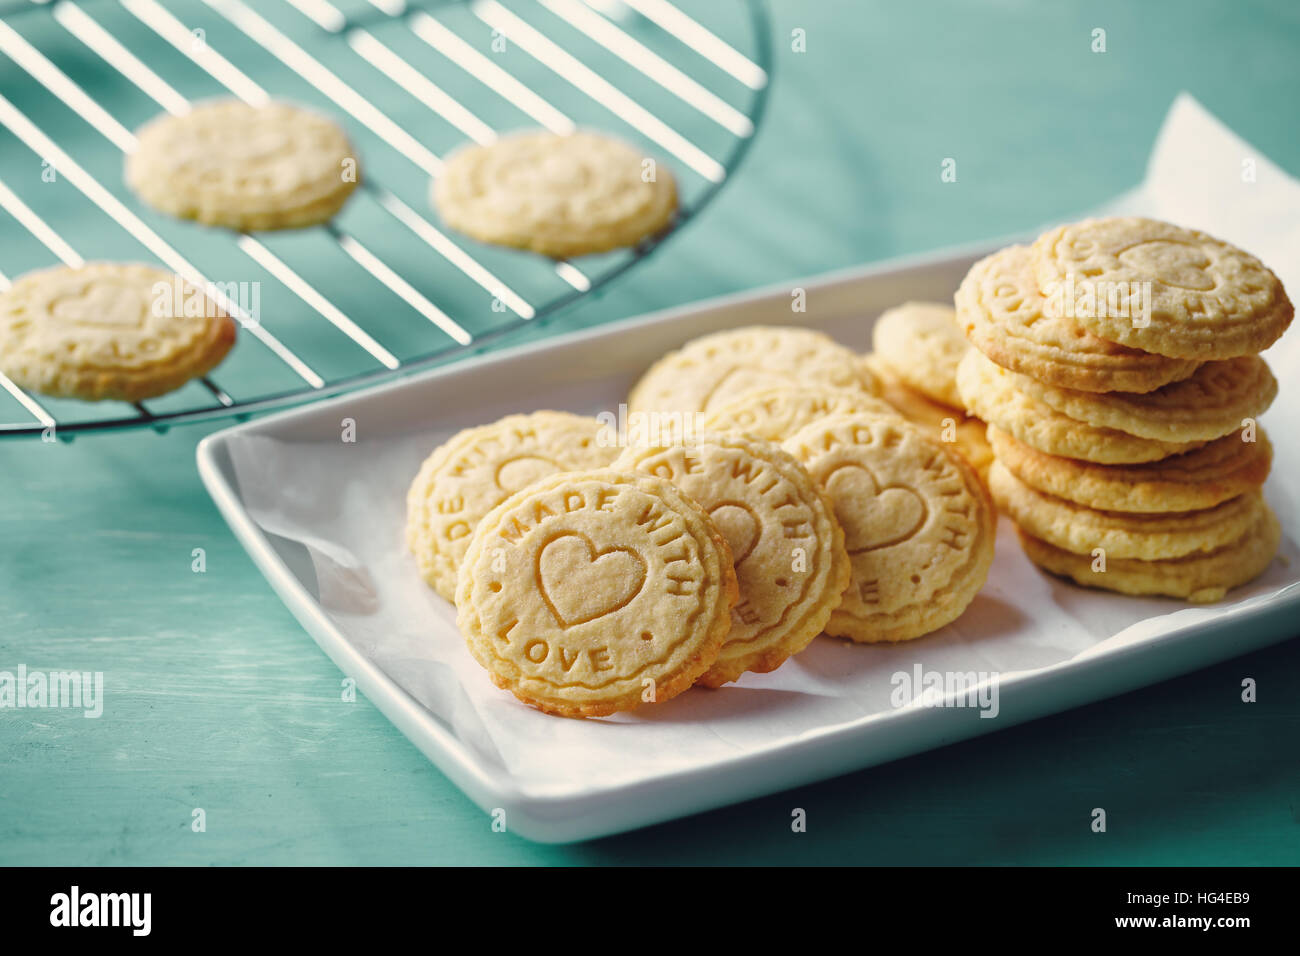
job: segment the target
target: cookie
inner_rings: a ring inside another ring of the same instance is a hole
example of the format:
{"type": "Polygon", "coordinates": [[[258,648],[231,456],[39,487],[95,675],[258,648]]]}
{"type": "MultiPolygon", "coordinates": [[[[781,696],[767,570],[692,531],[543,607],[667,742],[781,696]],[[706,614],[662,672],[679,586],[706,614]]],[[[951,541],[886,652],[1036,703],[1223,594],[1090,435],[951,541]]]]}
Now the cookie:
{"type": "Polygon", "coordinates": [[[588,132],[560,135],[547,132],[526,132],[503,137],[490,145],[469,145],[448,156],[444,169],[432,184],[432,200],[447,226],[486,242],[530,250],[556,258],[567,258],[629,246],[663,231],[671,223],[677,207],[675,179],[667,169],[657,166],[638,149],[612,137],[588,132]]]}
{"type": "Polygon", "coordinates": [[[664,702],[688,688],[713,665],[730,628],[738,588],[727,543],[703,510],[670,482],[654,477],[599,470],[553,475],[510,497],[484,518],[471,539],[460,575],[457,594],[458,624],[475,659],[488,670],[494,682],[532,706],[559,716],[594,717],[631,709],[644,702],[664,702]]]}
{"type": "Polygon", "coordinates": [[[879,375],[882,385],[881,396],[890,406],[907,420],[922,427],[927,432],[963,455],[983,480],[994,455],[985,436],[986,423],[961,409],[937,403],[915,390],[894,379],[890,373],[883,372],[879,375]]]}
{"type": "Polygon", "coordinates": [[[25,274],[0,296],[0,369],[19,386],[54,397],[135,402],[162,395],[208,373],[224,359],[236,339],[236,323],[204,290],[167,271],[143,265],[89,263],[79,267],[58,267],[25,274]]]}
{"type": "Polygon", "coordinates": [[[977,416],[1009,433],[1022,442],[1048,454],[1106,464],[1127,464],[1154,461],[1201,447],[1204,441],[1166,442],[1137,436],[1114,429],[1095,427],[1062,414],[1015,388],[1010,373],[994,363],[977,350],[972,350],[962,361],[958,370],[958,384],[967,407],[977,416]]]}
{"type": "Polygon", "coordinates": [[[1254,355],[1225,360],[1212,360],[1201,365],[1190,377],[1144,394],[1115,392],[1096,394],[1047,385],[1017,373],[1008,373],[1017,390],[1071,418],[1099,428],[1108,428],[1151,439],[1174,442],[1216,439],[1242,427],[1245,419],[1254,419],[1266,411],[1277,394],[1278,384],[1263,359],[1254,355]]]}
{"type": "Polygon", "coordinates": [[[884,312],[873,327],[873,352],[875,360],[903,384],[936,402],[954,407],[963,407],[956,385],[956,367],[970,346],[956,320],[954,309],[946,304],[909,302],[884,312]]]}
{"type": "Polygon", "coordinates": [[[629,408],[634,411],[712,412],[750,392],[773,387],[808,386],[852,389],[870,395],[878,393],[880,383],[855,353],[821,333],[805,328],[754,326],[714,333],[691,341],[660,359],[638,380],[629,397],[629,408]]]}
{"type": "Polygon", "coordinates": [[[1262,429],[1255,430],[1253,441],[1246,441],[1236,431],[1193,451],[1146,464],[1128,465],[1102,465],[1050,455],[1031,448],[995,426],[989,428],[988,437],[997,460],[1018,479],[1042,493],[1100,510],[1145,513],[1166,513],[1207,509],[1262,486],[1269,473],[1272,459],[1272,446],[1262,429]]]}
{"type": "Polygon", "coordinates": [[[1197,369],[1197,360],[1171,358],[1112,343],[1087,331],[1055,301],[1049,302],[1039,291],[1030,249],[1026,246],[1010,246],[979,261],[971,268],[954,297],[957,321],[972,344],[999,365],[1053,386],[1088,392],[1147,392],[1186,377],[1197,369]]]}
{"type": "Polygon", "coordinates": [[[490,424],[460,431],[432,453],[423,463],[408,492],[407,544],[425,581],[444,598],[454,600],[458,569],[475,526],[493,508],[534,481],[555,473],[603,467],[620,453],[613,432],[594,418],[553,411],[541,411],[530,414],[508,416],[490,424]]]}
{"type": "Polygon", "coordinates": [[[326,222],[339,211],[360,180],[355,151],[342,129],[333,121],[308,110],[278,102],[255,107],[234,99],[202,103],[183,116],[164,114],[138,130],[138,149],[126,158],[126,182],[147,204],[174,216],[241,231],[299,228],[326,222]]]}
{"type": "Polygon", "coordinates": [[[826,627],[826,633],[862,642],[905,641],[932,632],[959,617],[985,582],[993,559],[996,515],[973,468],[961,457],[913,425],[891,416],[861,415],[840,416],[806,427],[786,442],[784,447],[800,460],[829,497],[844,532],[852,570],[849,587],[826,627]]]}
{"type": "Polygon", "coordinates": [[[741,434],[705,434],[687,445],[629,449],[611,466],[616,470],[648,474],[671,481],[704,509],[728,541],[738,581],[739,600],[732,610],[731,629],[715,663],[698,682],[716,688],[748,671],[767,673],[804,648],[821,632],[849,582],[850,566],[843,535],[829,502],[801,465],[779,446],[741,434]]]}
{"type": "MultiPolygon", "coordinates": [[[[1086,220],[1052,229],[1034,241],[1032,253],[1038,286],[1047,294],[1074,286],[1076,321],[1102,339],[1170,357],[1201,361],[1238,357],[1263,351],[1281,336],[1292,320],[1294,309],[1277,277],[1255,257],[1205,233],[1150,219],[1123,217],[1086,220]],[[1096,301],[1090,305],[1079,297],[1091,294],[1096,301]]],[[[1068,307],[1071,296],[1062,297],[1068,307]]]]}
{"type": "Polygon", "coordinates": [[[831,416],[861,412],[891,414],[895,409],[886,401],[855,389],[836,389],[813,386],[778,386],[747,393],[702,417],[701,426],[705,430],[742,432],[767,441],[782,441],[807,425],[831,416]]]}
{"type": "Polygon", "coordinates": [[[1029,559],[1049,572],[1068,578],[1083,586],[1105,589],[1129,595],[1164,596],[1186,599],[1197,604],[1220,601],[1229,590],[1249,582],[1265,571],[1278,551],[1281,534],[1279,522],[1266,506],[1262,514],[1243,536],[1208,553],[1196,553],[1178,558],[1152,561],[1108,558],[1103,565],[1090,556],[1076,554],[1020,532],[1022,546],[1029,559]]]}
{"type": "Polygon", "coordinates": [[[1097,510],[1042,493],[1022,482],[996,460],[989,470],[989,488],[997,507],[1011,518],[1026,533],[1068,551],[1088,555],[1100,547],[1108,558],[1165,559],[1214,550],[1240,538],[1256,522],[1266,506],[1257,488],[1208,509],[1171,513],[1130,513],[1097,510]]]}

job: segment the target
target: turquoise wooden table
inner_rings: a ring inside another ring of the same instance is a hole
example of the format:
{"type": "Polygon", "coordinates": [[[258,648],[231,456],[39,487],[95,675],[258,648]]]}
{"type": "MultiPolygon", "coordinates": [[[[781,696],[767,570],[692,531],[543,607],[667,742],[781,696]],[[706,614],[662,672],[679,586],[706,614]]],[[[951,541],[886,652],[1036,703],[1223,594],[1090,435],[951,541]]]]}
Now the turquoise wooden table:
{"type": "MultiPolygon", "coordinates": [[[[105,713],[96,720],[68,710],[0,711],[0,863],[120,864],[929,863],[1243,864],[1300,862],[1300,640],[1290,642],[1136,693],[864,772],[644,831],[577,846],[545,847],[499,832],[364,699],[342,701],[341,675],[291,618],[229,533],[196,478],[193,449],[210,425],[79,438],[73,444],[0,441],[0,668],[102,670],[105,713]],[[1107,808],[1108,832],[1090,832],[1092,808],[1107,808]],[[1258,680],[1258,703],[1241,702],[1241,681],[1258,680]],[[790,832],[794,807],[807,810],[807,833],[790,832]],[[206,571],[192,570],[195,548],[205,551],[206,571]]],[[[1300,174],[1300,135],[1293,108],[1300,81],[1300,7],[1287,1],[1044,4],[1035,2],[812,3],[777,0],[775,82],[768,116],[742,172],[709,210],[638,271],[534,335],[542,335],[836,267],[1024,230],[1093,205],[1139,181],[1155,129],[1178,90],[1185,89],[1293,174],[1300,174]],[[957,182],[940,182],[940,163],[957,159],[957,182]],[[1090,51],[1093,28],[1106,30],[1107,52],[1090,51]],[[804,30],[806,52],[790,48],[794,29],[804,30]]]]}

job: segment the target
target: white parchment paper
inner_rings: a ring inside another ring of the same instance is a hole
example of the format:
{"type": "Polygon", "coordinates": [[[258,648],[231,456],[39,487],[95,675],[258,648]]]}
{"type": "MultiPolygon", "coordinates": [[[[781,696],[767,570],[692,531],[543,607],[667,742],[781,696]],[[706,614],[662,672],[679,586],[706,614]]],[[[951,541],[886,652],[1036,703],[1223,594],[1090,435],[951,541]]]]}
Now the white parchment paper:
{"type": "MultiPolygon", "coordinates": [[[[231,446],[239,488],[252,517],[265,531],[303,544],[315,568],[321,605],[348,640],[527,796],[579,794],[686,770],[891,711],[892,675],[900,671],[1019,673],[1047,667],[1118,644],[1142,641],[1245,602],[1260,601],[1300,581],[1296,541],[1300,539],[1295,478],[1300,466],[1300,331],[1295,328],[1266,355],[1282,387],[1276,403],[1263,420],[1277,451],[1266,494],[1284,524],[1283,557],[1264,576],[1217,605],[1193,608],[1172,600],[1127,598],[1078,588],[1042,574],[1026,560],[1006,519],[1001,522],[995,564],[987,586],[958,622],[931,636],[896,647],[864,647],[824,638],[770,675],[750,675],[718,691],[694,690],[664,704],[604,720],[578,721],[551,718],[533,711],[493,686],[466,650],[454,624],[454,611],[421,582],[402,544],[406,486],[431,447],[429,433],[367,441],[364,455],[336,440],[282,442],[259,436],[240,437],[231,446]]],[[[1184,95],[1175,102],[1159,135],[1143,186],[1107,205],[1105,212],[1139,213],[1206,230],[1252,251],[1279,274],[1294,298],[1300,294],[1300,185],[1184,95]]],[[[580,413],[616,407],[622,396],[611,393],[568,405],[580,413]]],[[[538,407],[557,407],[540,397],[538,407]]]]}

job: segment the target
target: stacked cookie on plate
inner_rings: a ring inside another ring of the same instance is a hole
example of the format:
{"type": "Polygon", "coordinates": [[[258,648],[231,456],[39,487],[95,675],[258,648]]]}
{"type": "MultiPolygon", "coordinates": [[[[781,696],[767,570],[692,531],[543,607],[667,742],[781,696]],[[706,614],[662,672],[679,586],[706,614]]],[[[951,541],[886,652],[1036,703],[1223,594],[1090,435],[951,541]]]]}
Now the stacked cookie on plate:
{"type": "Polygon", "coordinates": [[[1256,421],[1277,395],[1277,383],[1259,354],[1289,326],[1294,310],[1278,279],[1256,257],[1203,233],[1144,218],[1092,219],[1053,229],[1028,246],[1010,246],[976,263],[955,295],[957,318],[975,350],[961,360],[957,377],[961,398],[973,413],[989,422],[988,436],[996,459],[989,470],[990,489],[998,506],[1016,522],[1027,555],[1040,566],[1082,584],[1121,592],[1213,601],[1266,569],[1279,545],[1279,525],[1260,493],[1271,464],[1270,442],[1256,421]]]}
{"type": "MultiPolygon", "coordinates": [[[[633,389],[628,404],[633,411],[651,418],[685,414],[707,431],[739,431],[763,440],[782,443],[827,494],[843,533],[851,567],[850,577],[825,626],[826,633],[863,643],[896,642],[923,636],[957,619],[985,582],[993,554],[994,514],[976,470],[953,443],[910,421],[881,396],[885,385],[869,363],[820,332],[801,328],[753,327],[715,333],[695,340],[653,364],[633,389]]],[[[760,571],[774,581],[798,582],[790,573],[793,539],[785,532],[784,561],[760,571]]]]}
{"type": "Polygon", "coordinates": [[[750,672],[771,672],[824,633],[864,643],[911,641],[958,619],[982,588],[993,560],[995,511],[973,467],[947,443],[908,422],[878,395],[881,385],[859,355],[817,332],[800,328],[752,327],[705,335],[664,356],[646,371],[619,412],[590,417],[551,411],[512,416],[460,432],[428,456],[408,492],[407,543],[426,582],[453,603],[470,652],[495,683],[542,711],[566,717],[602,716],[669,699],[696,684],[717,688],[750,672]]]}

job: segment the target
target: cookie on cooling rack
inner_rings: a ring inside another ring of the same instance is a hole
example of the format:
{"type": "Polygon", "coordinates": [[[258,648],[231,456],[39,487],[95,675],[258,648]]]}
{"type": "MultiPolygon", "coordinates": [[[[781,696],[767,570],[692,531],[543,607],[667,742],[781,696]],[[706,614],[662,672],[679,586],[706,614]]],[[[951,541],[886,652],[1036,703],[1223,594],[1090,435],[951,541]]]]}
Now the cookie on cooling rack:
{"type": "Polygon", "coordinates": [[[241,231],[299,228],[326,222],[341,208],[359,182],[360,174],[354,150],[342,129],[332,120],[305,109],[277,102],[255,107],[233,99],[201,104],[184,116],[162,115],[138,131],[138,148],[126,160],[126,182],[147,204],[176,216],[241,231]]]}
{"type": "Polygon", "coordinates": [[[677,208],[676,184],[672,174],[632,146],[608,136],[579,131],[565,136],[542,131],[509,135],[488,146],[472,145],[458,150],[447,159],[444,170],[433,182],[432,199],[445,224],[484,242],[530,250],[555,258],[565,258],[630,246],[667,228],[677,208]]]}
{"type": "Polygon", "coordinates": [[[48,395],[94,401],[109,399],[133,402],[165,394],[206,373],[220,363],[236,340],[236,323],[202,289],[166,271],[143,265],[91,263],[78,267],[61,267],[25,274],[0,296],[0,369],[21,387],[48,395]]]}

